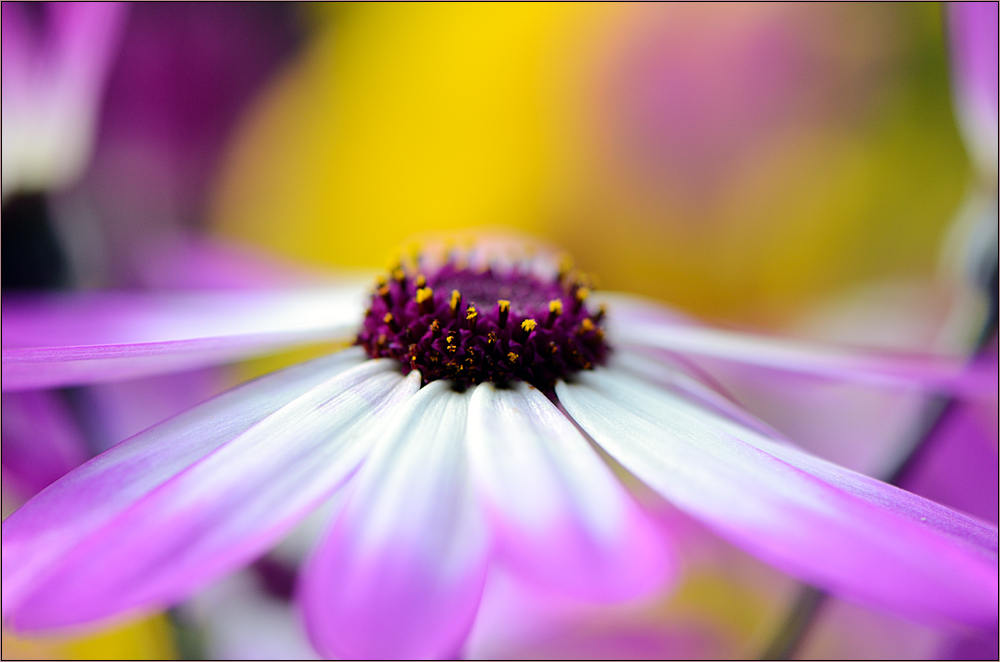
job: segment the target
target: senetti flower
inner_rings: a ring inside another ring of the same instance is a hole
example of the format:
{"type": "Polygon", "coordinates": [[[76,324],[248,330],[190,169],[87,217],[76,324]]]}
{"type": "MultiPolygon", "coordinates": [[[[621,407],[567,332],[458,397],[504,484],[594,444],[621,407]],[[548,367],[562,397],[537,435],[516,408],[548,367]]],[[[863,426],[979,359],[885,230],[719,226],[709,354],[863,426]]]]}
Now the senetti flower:
{"type": "Polygon", "coordinates": [[[711,356],[829,377],[957,391],[995,388],[995,374],[969,374],[950,361],[850,354],[705,328],[655,304],[620,295],[591,293],[591,284],[544,251],[524,253],[499,242],[463,252],[431,250],[400,263],[372,288],[350,285],[310,291],[128,297],[114,294],[3,301],[3,388],[9,390],[108,380],[231,359],[318,337],[355,339],[349,349],[251,381],[121,443],[55,482],[3,523],[3,615],[8,626],[25,631],[50,630],[170,605],[262,554],[309,512],[334,498],[336,516],[300,574],[297,597],[311,640],[321,654],[344,657],[439,657],[459,654],[476,615],[488,569],[495,562],[539,585],[587,600],[614,602],[660,588],[675,572],[665,536],[613,474],[592,443],[672,503],[756,556],[802,579],[858,601],[915,618],[981,628],[995,627],[997,617],[997,528],[808,454],[678,367],[671,357],[681,354],[711,356]]]}

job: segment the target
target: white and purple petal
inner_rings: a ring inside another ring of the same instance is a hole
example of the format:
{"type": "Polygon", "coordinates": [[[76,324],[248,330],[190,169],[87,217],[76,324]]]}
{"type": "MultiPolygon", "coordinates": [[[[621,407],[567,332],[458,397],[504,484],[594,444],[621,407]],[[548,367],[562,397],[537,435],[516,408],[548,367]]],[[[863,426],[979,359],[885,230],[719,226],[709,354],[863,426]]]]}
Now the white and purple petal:
{"type": "Polygon", "coordinates": [[[437,381],[429,384],[397,411],[359,473],[348,500],[328,535],[308,563],[299,585],[299,596],[310,636],[320,654],[344,658],[437,658],[457,656],[472,625],[481,597],[490,551],[487,527],[473,493],[467,455],[466,439],[469,393],[455,393],[449,382],[437,381]]]}
{"type": "Polygon", "coordinates": [[[38,629],[87,621],[151,603],[165,604],[241,560],[245,561],[284,531],[310,504],[323,498],[357,465],[356,451],[345,452],[334,436],[379,407],[402,378],[380,363],[366,362],[361,350],[353,349],[257,379],[156,426],[97,456],[46,489],[3,522],[3,614],[13,627],[38,629]],[[330,457],[324,456],[324,443],[331,444],[330,457]],[[373,371],[391,375],[374,380],[373,371]],[[348,457],[338,460],[338,450],[348,457]],[[263,502],[278,497],[276,504],[263,502]]]}
{"type": "Polygon", "coordinates": [[[356,282],[332,287],[283,290],[195,292],[154,294],[116,293],[59,294],[4,297],[2,323],[2,389],[12,391],[118,380],[218,364],[272,352],[286,346],[326,340],[343,340],[352,337],[364,311],[364,287],[356,282]]]}
{"type": "Polygon", "coordinates": [[[492,520],[503,559],[517,572],[537,585],[553,588],[565,595],[588,600],[612,601],[633,598],[660,588],[671,573],[672,562],[661,533],[569,419],[537,389],[521,382],[503,389],[486,382],[474,388],[470,404],[469,429],[470,452],[477,490],[492,520]]]}
{"type": "Polygon", "coordinates": [[[577,423],[615,459],[680,509],[705,522],[725,538],[800,579],[873,606],[924,620],[958,622],[976,627],[993,627],[997,618],[997,529],[901,490],[811,456],[789,445],[772,439],[622,371],[609,368],[579,375],[577,383],[556,385],[560,402],[577,423]]]}
{"type": "Polygon", "coordinates": [[[609,339],[618,346],[714,358],[825,378],[888,386],[920,386],[926,389],[965,395],[995,394],[997,390],[997,366],[966,365],[958,359],[939,356],[861,352],[836,347],[815,345],[804,341],[771,337],[699,326],[682,319],[668,309],[661,309],[654,304],[622,297],[623,306],[615,308],[608,313],[609,339]]]}

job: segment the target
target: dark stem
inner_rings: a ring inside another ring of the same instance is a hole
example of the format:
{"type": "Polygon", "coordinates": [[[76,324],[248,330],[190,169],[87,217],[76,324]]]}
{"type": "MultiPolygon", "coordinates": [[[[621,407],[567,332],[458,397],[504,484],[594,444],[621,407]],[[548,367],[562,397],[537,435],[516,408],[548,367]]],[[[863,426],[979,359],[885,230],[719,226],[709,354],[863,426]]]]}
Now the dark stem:
{"type": "Polygon", "coordinates": [[[770,642],[759,658],[763,660],[787,660],[792,658],[800,646],[816,615],[826,598],[826,593],[819,589],[807,585],[800,589],[799,594],[777,634],[770,642]]]}

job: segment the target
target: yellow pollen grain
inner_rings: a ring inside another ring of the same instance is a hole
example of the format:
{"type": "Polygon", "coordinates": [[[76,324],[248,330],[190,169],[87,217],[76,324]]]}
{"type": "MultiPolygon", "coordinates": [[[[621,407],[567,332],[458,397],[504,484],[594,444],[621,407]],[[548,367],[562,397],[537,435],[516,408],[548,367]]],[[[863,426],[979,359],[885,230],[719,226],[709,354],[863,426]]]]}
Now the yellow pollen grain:
{"type": "Polygon", "coordinates": [[[461,293],[456,289],[452,291],[451,296],[450,306],[452,311],[456,310],[461,300],[461,293]]]}
{"type": "Polygon", "coordinates": [[[561,300],[557,299],[549,301],[549,310],[551,314],[557,315],[561,315],[563,310],[563,306],[561,300]]]}
{"type": "Polygon", "coordinates": [[[499,311],[504,313],[509,312],[510,308],[510,301],[506,300],[498,300],[499,311]]]}
{"type": "Polygon", "coordinates": [[[469,320],[473,320],[477,318],[478,313],[474,306],[470,305],[467,310],[467,314],[466,319],[469,320]]]}
{"type": "Polygon", "coordinates": [[[383,318],[383,322],[387,324],[391,323],[394,319],[392,313],[386,313],[384,317],[383,318]]]}
{"type": "Polygon", "coordinates": [[[589,318],[585,318],[581,323],[581,328],[583,332],[588,332],[594,330],[594,324],[589,318]]]}
{"type": "Polygon", "coordinates": [[[419,274],[416,279],[415,283],[418,288],[424,288],[426,285],[426,279],[423,274],[419,274]]]}
{"type": "Polygon", "coordinates": [[[453,343],[454,339],[454,335],[448,335],[446,338],[446,343],[450,345],[451,344],[453,343]]]}
{"type": "Polygon", "coordinates": [[[518,353],[513,352],[509,352],[507,355],[508,360],[512,363],[518,362],[517,361],[519,357],[518,353]]]}
{"type": "Polygon", "coordinates": [[[576,292],[576,299],[581,302],[587,299],[590,294],[589,288],[585,287],[579,287],[576,292]]]}
{"type": "Polygon", "coordinates": [[[422,287],[417,290],[415,298],[417,303],[421,304],[428,300],[432,298],[433,294],[432,288],[426,287],[422,287]]]}
{"type": "Polygon", "coordinates": [[[530,318],[525,320],[521,323],[521,329],[529,333],[534,330],[537,326],[537,322],[533,319],[530,318]]]}

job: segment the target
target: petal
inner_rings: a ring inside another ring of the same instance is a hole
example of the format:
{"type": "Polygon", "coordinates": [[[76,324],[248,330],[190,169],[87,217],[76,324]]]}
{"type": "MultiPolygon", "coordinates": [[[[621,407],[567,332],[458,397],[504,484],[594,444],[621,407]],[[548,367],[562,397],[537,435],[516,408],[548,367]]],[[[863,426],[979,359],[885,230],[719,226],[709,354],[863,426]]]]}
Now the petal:
{"type": "Polygon", "coordinates": [[[470,402],[469,431],[470,454],[476,486],[500,534],[504,559],[520,574],[536,583],[582,599],[607,601],[633,598],[659,588],[673,569],[663,537],[568,418],[535,388],[521,383],[509,389],[499,389],[489,382],[475,388],[470,402]]]}
{"type": "Polygon", "coordinates": [[[270,415],[289,402],[340,372],[359,364],[365,359],[363,351],[356,348],[272,374],[234,389],[123,442],[81,466],[44,490],[4,521],[2,531],[2,584],[4,617],[18,608],[52,572],[86,541],[158,487],[270,415]]]}
{"type": "Polygon", "coordinates": [[[774,440],[782,440],[782,434],[751,414],[736,402],[698,380],[646,353],[621,349],[614,353],[612,360],[615,368],[624,370],[654,382],[721,415],[759,432],[774,440]]]}
{"type": "Polygon", "coordinates": [[[946,357],[879,353],[863,353],[836,347],[815,345],[805,342],[703,327],[671,320],[669,309],[659,315],[653,303],[644,306],[625,306],[622,310],[612,309],[608,314],[609,333],[614,343],[627,347],[646,348],[711,357],[822,377],[896,386],[919,385],[929,389],[965,394],[997,393],[997,366],[966,366],[960,361],[946,357]]]}
{"type": "Polygon", "coordinates": [[[607,369],[581,375],[577,384],[557,384],[557,394],[570,416],[618,461],[679,508],[700,519],[735,544],[800,579],[873,606],[924,619],[950,619],[979,627],[997,623],[997,529],[921,498],[811,456],[787,444],[778,443],[639,379],[607,369]]]}
{"type": "Polygon", "coordinates": [[[126,293],[87,293],[4,298],[2,322],[2,385],[4,392],[118,380],[221,363],[271,352],[286,346],[316,341],[351,337],[364,311],[364,288],[357,283],[335,287],[279,291],[232,291],[146,294],[126,293]]]}
{"type": "Polygon", "coordinates": [[[350,477],[370,447],[372,423],[419,388],[419,374],[404,380],[393,361],[368,361],[313,388],[152,492],[55,564],[11,615],[11,622],[22,628],[38,629],[86,622],[138,608],[169,605],[263,552],[350,477]]]}
{"type": "Polygon", "coordinates": [[[323,655],[347,658],[418,658],[455,656],[472,626],[484,584],[489,552],[486,528],[472,492],[466,454],[466,424],[469,394],[452,392],[449,382],[437,381],[425,387],[398,411],[357,477],[358,482],[338,520],[307,566],[299,588],[307,629],[316,648],[323,655]]]}

